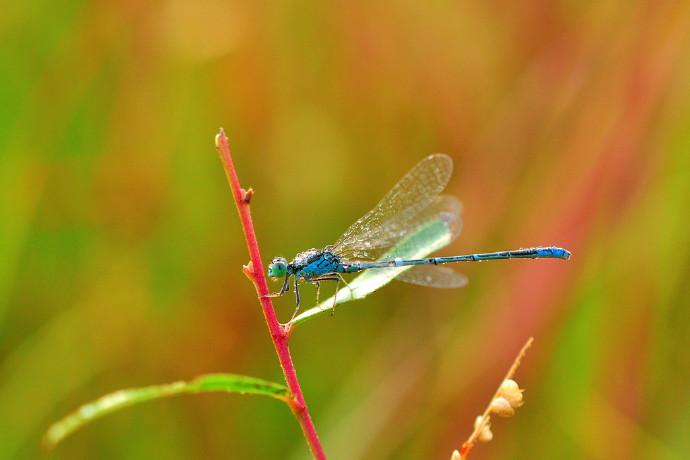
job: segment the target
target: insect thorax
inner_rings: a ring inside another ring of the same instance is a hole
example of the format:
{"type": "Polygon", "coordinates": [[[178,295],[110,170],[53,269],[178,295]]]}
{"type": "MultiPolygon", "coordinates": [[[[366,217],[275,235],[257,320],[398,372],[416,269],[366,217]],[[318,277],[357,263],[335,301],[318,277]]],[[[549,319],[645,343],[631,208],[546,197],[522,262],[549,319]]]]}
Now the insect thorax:
{"type": "Polygon", "coordinates": [[[307,280],[337,271],[340,261],[339,257],[334,254],[328,249],[321,250],[311,249],[297,254],[291,264],[295,276],[307,280]]]}

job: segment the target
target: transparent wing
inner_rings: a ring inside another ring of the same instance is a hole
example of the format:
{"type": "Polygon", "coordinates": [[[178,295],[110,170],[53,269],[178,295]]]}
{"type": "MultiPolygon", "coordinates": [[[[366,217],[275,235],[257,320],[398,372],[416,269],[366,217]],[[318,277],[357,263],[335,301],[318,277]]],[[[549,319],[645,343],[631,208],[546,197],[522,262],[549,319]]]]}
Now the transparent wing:
{"type": "Polygon", "coordinates": [[[441,288],[457,288],[466,285],[468,281],[464,275],[448,267],[433,265],[420,265],[403,272],[394,278],[397,280],[420,285],[441,288]]]}
{"type": "Polygon", "coordinates": [[[377,249],[368,251],[368,254],[376,256],[376,252],[380,252],[390,248],[393,238],[395,242],[391,245],[395,250],[386,252],[379,256],[374,260],[391,260],[401,254],[414,254],[414,257],[406,258],[422,258],[449,244],[459,236],[463,227],[463,221],[460,216],[463,209],[462,203],[455,197],[444,195],[436,196],[428,206],[409,221],[405,223],[405,228],[391,237],[385,237],[379,240],[373,240],[373,246],[377,249]],[[444,246],[438,246],[441,240],[445,241],[444,246]]]}
{"type": "MultiPolygon", "coordinates": [[[[417,225],[413,230],[406,232],[403,240],[381,256],[381,260],[389,260],[399,257],[403,259],[415,259],[422,258],[446,246],[457,237],[462,228],[462,220],[459,215],[463,206],[454,197],[438,196],[422,215],[435,216],[423,220],[424,224],[417,225]]],[[[315,311],[330,309],[333,305],[363,298],[387,284],[393,279],[400,278],[402,274],[412,270],[413,266],[367,269],[357,276],[345,286],[341,285],[337,295],[337,300],[332,297],[324,300],[315,307],[299,315],[293,320],[295,324],[313,315],[315,311]]],[[[422,280],[418,275],[402,276],[402,281],[415,282],[426,281],[426,285],[441,287],[459,287],[461,274],[452,275],[431,273],[432,283],[428,279],[422,280]],[[453,283],[442,279],[447,280],[453,278],[453,283]]],[[[413,269],[418,269],[424,266],[418,266],[413,269]]],[[[436,268],[443,268],[438,266],[432,266],[436,268]]]]}
{"type": "MultiPolygon", "coordinates": [[[[346,258],[365,260],[376,260],[389,249],[405,238],[410,232],[418,228],[421,221],[429,218],[430,212],[421,213],[433,202],[448,183],[453,167],[452,159],[444,154],[433,154],[424,159],[411,170],[389,191],[375,207],[351,226],[331,247],[336,254],[346,258]]],[[[463,210],[460,204],[458,214],[463,210]]]]}

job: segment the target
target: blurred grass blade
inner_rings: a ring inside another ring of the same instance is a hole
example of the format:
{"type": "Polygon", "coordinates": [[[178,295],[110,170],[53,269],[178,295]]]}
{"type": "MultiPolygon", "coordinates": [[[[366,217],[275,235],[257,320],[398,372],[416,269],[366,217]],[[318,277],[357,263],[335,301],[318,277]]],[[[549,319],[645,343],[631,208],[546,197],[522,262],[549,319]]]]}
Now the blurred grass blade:
{"type": "Polygon", "coordinates": [[[111,393],[81,407],[74,412],[55,423],[49,428],[43,439],[43,446],[48,450],[53,448],[66,437],[84,425],[98,418],[117,410],[143,402],[184,393],[223,392],[265,395],[288,402],[292,398],[287,386],[252,377],[229,374],[206,374],[188,382],[180,381],[170,383],[139,388],[121,390],[111,393]]]}
{"type": "MultiPolygon", "coordinates": [[[[453,238],[452,231],[444,219],[431,222],[408,237],[396,247],[392,249],[381,257],[381,260],[389,260],[399,257],[405,259],[411,259],[422,258],[450,244],[453,238]]],[[[375,269],[366,270],[345,286],[341,285],[337,294],[336,305],[353,300],[358,300],[363,298],[387,284],[401,273],[412,268],[412,266],[405,266],[397,268],[375,269]]],[[[334,300],[332,296],[321,302],[315,307],[304,312],[293,319],[292,325],[298,324],[322,313],[331,310],[334,300]]]]}

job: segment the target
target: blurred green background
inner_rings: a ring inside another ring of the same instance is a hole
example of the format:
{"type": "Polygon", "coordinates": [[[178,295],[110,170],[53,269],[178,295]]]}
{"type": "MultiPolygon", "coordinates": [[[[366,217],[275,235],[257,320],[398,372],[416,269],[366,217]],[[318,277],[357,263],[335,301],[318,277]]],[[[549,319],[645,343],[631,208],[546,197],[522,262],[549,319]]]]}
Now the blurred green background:
{"type": "MultiPolygon", "coordinates": [[[[313,2],[190,2],[173,0],[150,2],[4,2],[0,11],[0,458],[33,458],[40,455],[39,441],[49,424],[89,400],[118,389],[186,379],[208,372],[231,372],[284,381],[253,288],[240,270],[249,257],[214,140],[220,126],[226,129],[242,184],[257,191],[251,206],[264,260],[331,243],[420,159],[438,150],[454,157],[455,171],[448,190],[465,204],[463,236],[442,254],[491,251],[538,245],[558,245],[572,250],[572,261],[509,261],[461,266],[471,283],[461,290],[436,290],[398,283],[300,326],[291,337],[292,353],[309,407],[329,459],[446,459],[461,445],[522,344],[531,335],[536,339],[516,377],[527,401],[512,420],[493,420],[494,442],[476,447],[470,458],[683,458],[690,449],[690,316],[687,297],[690,292],[690,1],[605,1],[313,2]]],[[[285,404],[266,398],[216,394],[179,397],[134,407],[99,420],[66,440],[47,458],[308,458],[308,450],[298,426],[285,404]]],[[[274,302],[282,321],[292,315],[294,296],[274,302]]],[[[313,289],[304,287],[305,306],[313,302],[313,289]]]]}

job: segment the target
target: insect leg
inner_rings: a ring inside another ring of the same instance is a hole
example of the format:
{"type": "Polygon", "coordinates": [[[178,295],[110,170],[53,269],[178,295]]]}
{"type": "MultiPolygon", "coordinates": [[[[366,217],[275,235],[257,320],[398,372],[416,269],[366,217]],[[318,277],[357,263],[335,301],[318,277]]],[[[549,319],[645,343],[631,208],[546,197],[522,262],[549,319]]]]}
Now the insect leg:
{"type": "Polygon", "coordinates": [[[286,277],[283,285],[279,293],[270,293],[261,297],[269,297],[269,298],[282,296],[286,291],[289,291],[289,276],[291,275],[286,275],[286,277]]]}
{"type": "Polygon", "coordinates": [[[290,322],[294,319],[299,309],[300,301],[300,297],[298,287],[298,283],[297,276],[295,276],[294,283],[295,292],[296,296],[296,302],[297,304],[292,316],[290,320],[290,322]]]}
{"type": "Polygon", "coordinates": [[[339,284],[341,280],[347,285],[347,283],[344,279],[340,273],[332,273],[332,274],[325,276],[311,279],[313,280],[308,281],[317,285],[317,297],[316,302],[318,306],[318,302],[320,285],[319,283],[322,281],[336,281],[336,286],[334,298],[334,302],[332,306],[334,312],[338,292],[339,288],[339,284]]]}
{"type": "Polygon", "coordinates": [[[334,301],[332,307],[332,315],[334,314],[339,286],[340,281],[344,282],[346,286],[350,289],[350,294],[352,297],[352,289],[344,278],[341,273],[336,273],[338,277],[338,282],[336,285],[336,289],[334,297],[334,301]]]}
{"type": "Polygon", "coordinates": [[[335,302],[337,298],[338,288],[339,290],[339,284],[342,277],[338,272],[329,276],[325,276],[314,279],[311,281],[317,284],[317,306],[318,304],[318,297],[319,281],[336,281],[336,286],[334,298],[334,302],[332,307],[334,312],[335,306],[335,302]]]}
{"type": "Polygon", "coordinates": [[[342,275],[343,274],[338,273],[337,274],[340,278],[340,280],[344,282],[346,286],[350,289],[352,289],[349,285],[345,279],[342,275]]]}
{"type": "Polygon", "coordinates": [[[296,297],[296,302],[298,308],[300,304],[300,297],[298,287],[298,281],[297,276],[295,276],[294,281],[294,285],[296,297]]]}
{"type": "Polygon", "coordinates": [[[334,300],[333,302],[331,316],[335,315],[334,314],[337,298],[337,294],[338,294],[340,279],[341,281],[342,277],[339,273],[338,275],[339,275],[337,279],[335,292],[334,295],[334,300]]]}

